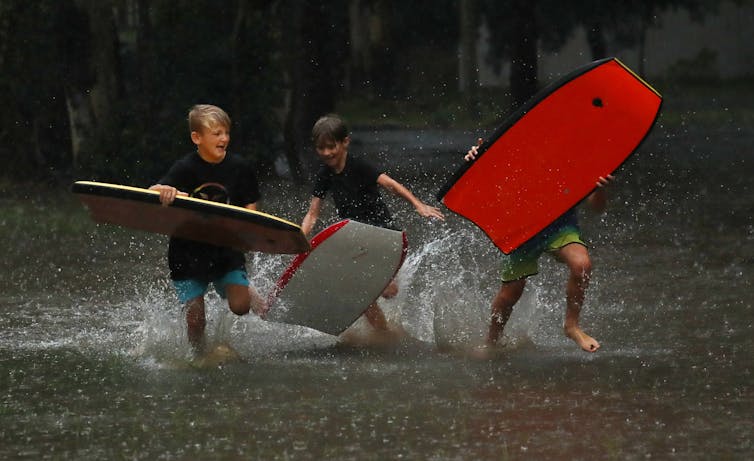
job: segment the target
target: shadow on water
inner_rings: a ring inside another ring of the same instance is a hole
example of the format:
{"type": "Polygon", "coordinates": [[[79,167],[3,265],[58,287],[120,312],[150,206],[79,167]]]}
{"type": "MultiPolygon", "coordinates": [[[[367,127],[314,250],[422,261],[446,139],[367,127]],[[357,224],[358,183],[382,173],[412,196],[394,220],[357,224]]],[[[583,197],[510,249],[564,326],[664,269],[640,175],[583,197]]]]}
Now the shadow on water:
{"type": "MultiPolygon", "coordinates": [[[[208,335],[213,344],[230,344],[239,357],[201,367],[191,363],[182,318],[165,270],[166,238],[91,224],[80,206],[67,194],[39,202],[1,201],[0,233],[9,244],[2,262],[0,336],[2,407],[0,414],[0,456],[5,459],[482,459],[707,459],[711,454],[739,460],[752,456],[752,381],[753,359],[751,282],[754,265],[754,236],[751,146],[754,130],[732,115],[706,121],[689,108],[678,119],[662,119],[637,154],[619,171],[607,215],[581,214],[595,268],[582,323],[603,345],[597,354],[584,354],[562,335],[564,268],[543,258],[539,276],[532,278],[505,334],[510,346],[490,361],[471,360],[464,353],[484,335],[490,299],[498,287],[499,255],[480,230],[454,215],[443,223],[427,223],[403,203],[387,198],[408,233],[411,250],[398,276],[399,296],[380,302],[390,320],[403,325],[414,339],[393,347],[347,347],[330,336],[299,327],[269,323],[252,316],[235,318],[215,294],[208,296],[208,335]]],[[[377,156],[393,175],[430,203],[439,184],[452,172],[464,147],[484,132],[358,132],[360,154],[377,156]]],[[[305,212],[309,191],[281,181],[264,183],[264,209],[297,222],[305,212]]],[[[255,254],[248,258],[253,285],[266,294],[291,257],[255,254]]],[[[334,219],[329,205],[322,220],[334,219]]]]}

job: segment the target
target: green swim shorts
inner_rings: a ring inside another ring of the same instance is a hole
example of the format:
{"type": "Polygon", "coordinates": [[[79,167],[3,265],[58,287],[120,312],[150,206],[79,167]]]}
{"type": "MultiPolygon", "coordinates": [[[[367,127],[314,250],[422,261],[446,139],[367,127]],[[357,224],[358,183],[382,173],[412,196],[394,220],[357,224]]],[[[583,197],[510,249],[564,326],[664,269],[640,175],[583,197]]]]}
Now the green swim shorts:
{"type": "Polygon", "coordinates": [[[538,265],[538,261],[541,255],[546,252],[553,253],[571,243],[576,243],[587,246],[581,239],[578,227],[572,226],[564,226],[563,228],[549,235],[538,235],[533,238],[512,252],[508,255],[504,255],[504,259],[502,265],[502,281],[507,282],[518,280],[537,274],[539,270],[538,265]]]}

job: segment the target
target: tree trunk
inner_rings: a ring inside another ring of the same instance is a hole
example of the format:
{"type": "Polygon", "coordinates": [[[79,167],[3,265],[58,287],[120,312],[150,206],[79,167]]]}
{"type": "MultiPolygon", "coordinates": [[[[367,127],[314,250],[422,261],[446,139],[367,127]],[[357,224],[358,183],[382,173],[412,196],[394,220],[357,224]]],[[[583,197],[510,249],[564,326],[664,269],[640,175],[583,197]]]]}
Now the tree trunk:
{"type": "Polygon", "coordinates": [[[283,34],[285,38],[284,55],[288,57],[286,65],[286,78],[288,85],[285,97],[286,103],[286,108],[284,124],[284,153],[291,172],[292,179],[297,183],[302,183],[304,179],[300,153],[302,146],[301,136],[299,128],[300,103],[299,99],[301,82],[302,78],[300,69],[301,65],[300,61],[305,59],[299,45],[303,40],[301,28],[304,18],[303,8],[297,8],[294,1],[285,2],[282,8],[284,12],[283,16],[288,20],[283,20],[283,34]]]}
{"type": "Polygon", "coordinates": [[[459,6],[460,10],[460,43],[459,76],[459,89],[465,96],[467,110],[474,120],[479,117],[479,74],[477,50],[478,28],[477,0],[460,0],[459,6]]]}
{"type": "Polygon", "coordinates": [[[373,65],[372,63],[370,30],[369,26],[371,11],[370,5],[365,0],[354,0],[349,3],[349,20],[350,62],[348,68],[348,74],[345,80],[347,84],[346,91],[356,90],[364,88],[369,79],[368,74],[373,65]]]}
{"type": "MultiPolygon", "coordinates": [[[[241,42],[241,34],[245,26],[246,16],[246,0],[239,0],[234,20],[230,38],[230,53],[231,57],[230,68],[230,87],[231,95],[237,95],[242,94],[243,90],[241,65],[243,65],[239,50],[244,46],[241,42]]],[[[244,110],[241,97],[231,97],[232,105],[231,110],[231,114],[242,114],[244,110]]],[[[245,127],[239,126],[238,121],[243,120],[243,117],[238,117],[233,130],[243,133],[245,127]]]]}
{"type": "Polygon", "coordinates": [[[512,13],[516,19],[514,25],[513,37],[516,37],[512,46],[510,83],[513,108],[519,107],[532,97],[537,92],[538,86],[537,76],[538,70],[538,27],[536,15],[536,2],[532,0],[513,0],[512,13]]]}
{"type": "Polygon", "coordinates": [[[591,55],[593,60],[599,60],[607,57],[607,44],[600,22],[594,22],[586,27],[586,36],[591,55]]]}
{"type": "Polygon", "coordinates": [[[647,26],[644,22],[640,28],[640,32],[638,48],[638,75],[642,77],[646,76],[646,40],[647,26]]]}
{"type": "Polygon", "coordinates": [[[92,69],[92,80],[85,82],[77,80],[66,83],[65,95],[71,136],[72,166],[77,169],[81,152],[88,149],[88,144],[96,139],[98,135],[108,135],[99,131],[104,128],[112,115],[114,105],[122,91],[117,32],[110,3],[96,0],[80,0],[76,3],[87,14],[91,39],[88,43],[91,49],[80,58],[88,60],[77,65],[92,69]]]}
{"type": "Polygon", "coordinates": [[[62,64],[62,71],[59,77],[62,83],[65,100],[71,151],[70,165],[75,171],[80,165],[80,153],[91,141],[96,130],[94,116],[88,91],[95,84],[95,79],[92,62],[92,49],[95,45],[92,36],[91,14],[81,0],[77,2],[62,2],[58,4],[59,8],[56,12],[57,30],[59,45],[58,54],[62,64]]]}
{"type": "Polygon", "coordinates": [[[134,3],[137,10],[138,20],[135,33],[136,41],[136,53],[138,82],[136,82],[137,94],[131,95],[134,99],[135,106],[144,113],[155,113],[156,109],[156,98],[152,97],[157,93],[157,83],[155,78],[158,61],[155,55],[154,48],[154,31],[151,19],[149,13],[149,0],[129,0],[134,3]]]}
{"type": "Polygon", "coordinates": [[[89,134],[93,132],[95,124],[93,119],[93,115],[89,103],[89,98],[82,92],[71,88],[66,90],[66,104],[69,120],[70,138],[71,136],[72,167],[76,170],[79,166],[79,156],[83,148],[90,140],[89,134]]]}
{"type": "Polygon", "coordinates": [[[303,2],[292,2],[288,19],[288,33],[286,37],[290,46],[288,68],[290,102],[284,128],[286,155],[294,180],[301,182],[313,174],[317,159],[310,138],[311,129],[318,117],[334,110],[336,97],[340,92],[344,62],[345,38],[338,34],[338,28],[331,27],[342,18],[335,19],[331,15],[333,11],[340,11],[340,7],[324,0],[310,0],[303,2]]]}
{"type": "Polygon", "coordinates": [[[120,65],[118,55],[118,37],[113,15],[113,11],[110,2],[105,2],[98,0],[84,0],[85,8],[90,18],[92,37],[92,66],[95,72],[96,82],[91,91],[92,107],[97,121],[107,120],[111,117],[114,104],[122,92],[120,65]]]}
{"type": "Polygon", "coordinates": [[[392,3],[386,0],[375,0],[374,5],[374,10],[369,22],[371,51],[370,55],[372,59],[371,66],[368,70],[368,78],[375,91],[375,96],[384,97],[393,93],[396,86],[395,82],[396,78],[396,59],[395,52],[396,48],[395,39],[390,27],[392,23],[392,3]]]}

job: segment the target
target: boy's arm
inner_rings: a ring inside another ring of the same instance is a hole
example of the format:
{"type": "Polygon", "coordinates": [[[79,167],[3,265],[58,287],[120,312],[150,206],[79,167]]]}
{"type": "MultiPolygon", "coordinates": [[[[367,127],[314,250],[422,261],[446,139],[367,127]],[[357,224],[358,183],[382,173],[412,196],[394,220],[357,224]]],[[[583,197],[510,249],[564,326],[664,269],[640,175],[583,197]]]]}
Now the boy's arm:
{"type": "Polygon", "coordinates": [[[597,187],[587,198],[587,202],[592,210],[598,213],[604,212],[607,204],[607,195],[604,187],[610,183],[614,178],[611,174],[606,177],[599,177],[597,183],[596,182],[597,187]]]}
{"type": "Polygon", "coordinates": [[[173,186],[158,184],[156,184],[149,187],[149,190],[154,190],[160,192],[160,202],[165,206],[171,205],[177,196],[188,196],[188,194],[184,192],[179,191],[173,186]]]}
{"type": "Polygon", "coordinates": [[[254,211],[258,211],[258,207],[257,202],[256,202],[245,205],[245,208],[254,211]]]}
{"type": "Polygon", "coordinates": [[[444,217],[440,210],[435,207],[430,206],[424,203],[420,200],[404,186],[387,175],[383,173],[378,177],[377,182],[381,186],[397,196],[401,197],[413,205],[416,210],[421,216],[429,218],[437,218],[444,221],[444,217]]]}
{"type": "Polygon", "coordinates": [[[301,227],[303,234],[307,236],[310,232],[314,226],[319,216],[321,209],[322,203],[322,199],[315,196],[311,200],[309,209],[302,222],[301,227]]]}

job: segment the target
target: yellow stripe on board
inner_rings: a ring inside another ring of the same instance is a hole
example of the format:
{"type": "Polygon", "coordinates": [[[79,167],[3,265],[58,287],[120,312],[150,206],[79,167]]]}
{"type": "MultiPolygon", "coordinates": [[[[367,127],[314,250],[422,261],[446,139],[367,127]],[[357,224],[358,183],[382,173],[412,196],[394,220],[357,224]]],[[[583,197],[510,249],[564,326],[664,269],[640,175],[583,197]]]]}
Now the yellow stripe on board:
{"type": "Polygon", "coordinates": [[[662,99],[662,95],[646,81],[627,66],[618,59],[614,58],[615,61],[630,73],[652,91],[659,97],[662,99]]]}

